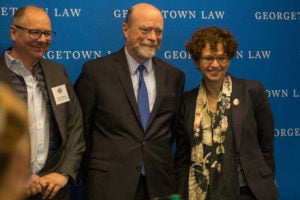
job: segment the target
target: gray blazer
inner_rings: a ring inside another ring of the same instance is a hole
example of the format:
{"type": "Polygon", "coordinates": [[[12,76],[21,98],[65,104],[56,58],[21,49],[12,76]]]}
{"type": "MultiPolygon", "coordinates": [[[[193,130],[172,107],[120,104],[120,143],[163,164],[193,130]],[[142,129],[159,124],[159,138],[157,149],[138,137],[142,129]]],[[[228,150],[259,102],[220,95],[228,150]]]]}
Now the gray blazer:
{"type": "MultiPolygon", "coordinates": [[[[236,105],[231,103],[232,125],[236,150],[239,156],[246,180],[253,193],[258,200],[272,200],[277,198],[279,194],[274,182],[275,172],[274,147],[274,122],[272,113],[268,99],[265,94],[262,85],[256,81],[241,79],[232,78],[233,91],[231,96],[232,100],[238,99],[240,104],[236,105]]],[[[183,103],[181,107],[181,114],[177,137],[176,167],[177,187],[179,193],[186,197],[188,186],[188,176],[192,139],[195,108],[198,91],[199,87],[185,93],[183,99],[183,103]]]]}
{"type": "MultiPolygon", "coordinates": [[[[85,143],[83,135],[83,131],[82,112],[71,82],[68,77],[67,73],[63,66],[57,63],[43,59],[42,59],[39,61],[45,77],[46,87],[48,92],[53,113],[55,119],[59,130],[62,141],[60,148],[50,160],[48,159],[40,175],[44,175],[53,172],[63,172],[68,174],[75,181],[77,173],[82,157],[83,153],[85,150],[85,143]],[[51,88],[58,86],[64,84],[65,84],[69,95],[70,101],[62,104],[56,105],[54,97],[51,88]]],[[[0,81],[4,82],[13,87],[12,78],[5,61],[4,53],[0,58],[0,81]]]]}

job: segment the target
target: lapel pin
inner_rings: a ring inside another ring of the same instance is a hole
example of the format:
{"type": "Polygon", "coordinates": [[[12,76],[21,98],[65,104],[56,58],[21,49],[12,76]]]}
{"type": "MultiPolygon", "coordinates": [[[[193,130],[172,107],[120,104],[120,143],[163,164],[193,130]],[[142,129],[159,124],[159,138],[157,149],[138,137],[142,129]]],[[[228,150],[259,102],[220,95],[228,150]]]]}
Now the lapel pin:
{"type": "Polygon", "coordinates": [[[233,103],[235,106],[239,105],[239,101],[236,97],[233,101],[233,103]]]}

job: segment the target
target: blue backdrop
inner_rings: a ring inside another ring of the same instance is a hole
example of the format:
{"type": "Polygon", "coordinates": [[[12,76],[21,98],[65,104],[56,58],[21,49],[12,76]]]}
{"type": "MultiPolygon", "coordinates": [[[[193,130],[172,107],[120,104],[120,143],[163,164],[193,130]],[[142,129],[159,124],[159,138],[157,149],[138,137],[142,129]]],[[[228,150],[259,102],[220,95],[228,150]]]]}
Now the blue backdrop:
{"type": "MultiPolygon", "coordinates": [[[[300,0],[267,1],[249,0],[240,1],[236,0],[190,0],[186,1],[176,0],[154,0],[146,2],[156,5],[163,13],[165,20],[165,27],[162,46],[157,55],[184,71],[186,75],[186,91],[198,85],[201,79],[200,73],[195,69],[191,59],[185,50],[184,44],[188,40],[195,29],[205,26],[215,25],[230,29],[235,36],[239,43],[237,55],[232,61],[229,71],[235,76],[243,78],[255,79],[263,83],[271,103],[275,119],[275,153],[277,168],[276,180],[281,194],[280,200],[300,199],[299,181],[300,177],[300,159],[298,159],[300,151],[300,122],[299,118],[300,108],[300,44],[299,40],[300,30],[300,0]]],[[[64,0],[57,1],[43,0],[1,0],[0,7],[0,52],[12,45],[9,35],[9,27],[12,16],[18,7],[30,4],[42,7],[47,11],[52,21],[52,28],[58,33],[44,57],[65,65],[72,81],[75,82],[81,70],[83,63],[91,59],[106,55],[121,48],[124,43],[121,27],[129,7],[140,1],[133,0],[112,1],[98,0],[78,0],[74,1],[64,0]]]]}

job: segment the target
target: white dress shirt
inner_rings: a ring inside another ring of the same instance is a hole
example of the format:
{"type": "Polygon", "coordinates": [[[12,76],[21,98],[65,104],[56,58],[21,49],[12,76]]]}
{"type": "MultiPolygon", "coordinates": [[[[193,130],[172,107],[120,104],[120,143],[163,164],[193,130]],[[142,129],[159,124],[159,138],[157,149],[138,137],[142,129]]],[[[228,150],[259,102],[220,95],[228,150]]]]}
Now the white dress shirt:
{"type": "Polygon", "coordinates": [[[21,60],[15,59],[8,54],[8,52],[5,52],[6,63],[9,69],[18,75],[23,77],[26,84],[27,92],[28,113],[29,117],[29,129],[31,145],[31,163],[32,173],[36,173],[40,171],[43,167],[46,161],[48,155],[49,141],[49,121],[47,116],[46,105],[45,101],[43,97],[41,89],[39,87],[38,82],[36,79],[27,68],[25,68],[21,60]]]}

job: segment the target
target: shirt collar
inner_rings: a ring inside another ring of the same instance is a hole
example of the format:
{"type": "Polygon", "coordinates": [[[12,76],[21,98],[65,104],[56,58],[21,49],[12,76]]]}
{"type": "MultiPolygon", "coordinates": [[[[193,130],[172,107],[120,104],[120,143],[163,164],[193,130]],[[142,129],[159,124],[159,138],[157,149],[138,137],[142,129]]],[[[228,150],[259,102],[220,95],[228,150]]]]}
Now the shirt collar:
{"type": "Polygon", "coordinates": [[[10,55],[9,56],[9,51],[5,51],[5,60],[8,68],[10,69],[13,64],[19,64],[23,65],[22,61],[20,60],[18,60],[14,58],[10,55]]]}
{"type": "Polygon", "coordinates": [[[153,69],[152,59],[150,59],[144,63],[138,63],[128,52],[125,46],[124,50],[125,48],[125,53],[129,67],[130,73],[132,75],[138,72],[136,72],[139,65],[142,64],[145,66],[146,70],[147,73],[151,73],[153,69]]]}
{"type": "Polygon", "coordinates": [[[9,51],[5,51],[5,61],[8,68],[8,69],[21,76],[24,76],[31,75],[31,74],[27,68],[26,69],[22,61],[14,58],[10,55],[9,56],[9,51]]]}

